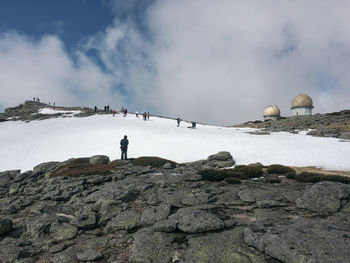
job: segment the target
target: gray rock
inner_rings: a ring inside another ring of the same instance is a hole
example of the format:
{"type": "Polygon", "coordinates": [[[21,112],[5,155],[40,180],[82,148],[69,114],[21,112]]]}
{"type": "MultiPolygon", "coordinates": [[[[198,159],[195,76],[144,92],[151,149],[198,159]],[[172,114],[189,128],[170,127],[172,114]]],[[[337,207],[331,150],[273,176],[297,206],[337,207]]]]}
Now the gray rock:
{"type": "Polygon", "coordinates": [[[239,227],[232,230],[222,232],[218,233],[209,234],[205,236],[191,237],[188,240],[189,247],[185,254],[185,262],[218,263],[259,263],[266,262],[264,258],[250,250],[241,243],[240,239],[243,232],[243,227],[239,227]]]}
{"type": "Polygon", "coordinates": [[[307,188],[304,193],[300,198],[296,199],[296,205],[301,208],[303,208],[326,215],[327,214],[332,214],[336,212],[340,209],[342,205],[342,201],[348,199],[350,195],[350,190],[349,186],[338,182],[332,182],[324,181],[315,184],[307,188]]]}
{"type": "Polygon", "coordinates": [[[131,248],[130,255],[130,260],[135,263],[148,263],[155,262],[170,263],[174,252],[171,246],[172,241],[179,235],[175,234],[168,234],[157,232],[153,232],[150,228],[146,228],[138,231],[133,235],[134,241],[131,248]]]}
{"type": "Polygon", "coordinates": [[[89,249],[82,252],[77,253],[77,259],[83,261],[96,261],[102,259],[103,257],[102,253],[99,252],[95,250],[89,249]]]}
{"type": "Polygon", "coordinates": [[[350,257],[349,227],[336,224],[320,219],[300,219],[294,221],[290,224],[278,224],[265,228],[256,228],[252,227],[244,229],[244,241],[250,246],[252,246],[264,253],[283,262],[297,262],[328,263],[347,262],[350,257]]]}
{"type": "Polygon", "coordinates": [[[78,234],[78,228],[74,226],[67,223],[61,223],[63,224],[57,223],[53,223],[50,228],[50,234],[52,238],[58,241],[62,241],[71,239],[75,238],[78,234]]]}
{"type": "Polygon", "coordinates": [[[97,221],[97,217],[95,213],[96,212],[91,211],[93,210],[93,206],[91,205],[87,205],[82,208],[75,213],[75,218],[70,221],[71,224],[80,228],[84,228],[82,229],[88,228],[92,228],[96,227],[97,221]]]}
{"type": "Polygon", "coordinates": [[[233,159],[232,155],[228,152],[223,151],[216,154],[212,155],[211,155],[206,159],[209,161],[226,161],[231,160],[233,159]]]}
{"type": "Polygon", "coordinates": [[[93,164],[108,164],[110,161],[109,157],[104,155],[95,155],[97,156],[92,156],[90,159],[90,163],[93,164]]]}
{"type": "Polygon", "coordinates": [[[45,173],[51,171],[55,169],[59,163],[60,162],[45,162],[47,163],[43,163],[38,165],[33,168],[33,171],[35,174],[40,173],[45,173]]]}
{"type": "Polygon", "coordinates": [[[74,247],[70,247],[65,250],[61,252],[55,254],[53,258],[53,263],[70,263],[77,262],[77,252],[75,248],[74,247]]]}
{"type": "Polygon", "coordinates": [[[53,254],[60,252],[61,252],[67,248],[68,246],[68,245],[64,243],[59,243],[61,244],[53,245],[54,246],[50,247],[49,252],[53,254]]]}
{"type": "MultiPolygon", "coordinates": [[[[220,219],[216,216],[210,213],[203,211],[199,210],[187,209],[181,209],[177,212],[180,217],[178,219],[178,230],[188,233],[200,233],[217,230],[223,229],[225,227],[225,223],[220,219]]],[[[177,216],[175,213],[174,218],[177,216]]]]}
{"type": "Polygon", "coordinates": [[[11,232],[13,224],[11,220],[9,219],[1,219],[0,217],[0,236],[4,235],[10,232],[11,232]]]}
{"type": "Polygon", "coordinates": [[[169,162],[168,162],[164,164],[163,167],[165,169],[172,169],[173,167],[173,165],[169,162]]]}
{"type": "Polygon", "coordinates": [[[44,213],[33,217],[30,217],[25,220],[26,227],[27,229],[27,233],[31,236],[36,238],[37,237],[41,237],[44,233],[48,233],[49,231],[50,226],[53,221],[53,216],[46,213],[44,213]]]}
{"type": "Polygon", "coordinates": [[[218,217],[211,213],[193,208],[183,208],[178,210],[175,214],[171,215],[168,219],[156,225],[156,231],[162,231],[167,232],[174,231],[176,228],[183,232],[188,233],[201,233],[210,231],[219,230],[225,228],[225,223],[218,217]]]}
{"type": "Polygon", "coordinates": [[[229,152],[223,152],[225,151],[212,155],[207,158],[207,162],[206,165],[210,167],[214,167],[221,168],[230,167],[234,165],[235,163],[232,156],[229,152]]]}
{"type": "Polygon", "coordinates": [[[148,208],[143,211],[141,217],[140,224],[144,226],[148,226],[152,225],[157,222],[161,220],[164,220],[170,213],[170,206],[161,204],[163,205],[161,205],[157,206],[148,208]]]}
{"type": "Polygon", "coordinates": [[[253,192],[254,191],[248,190],[242,190],[237,193],[237,194],[242,201],[245,202],[250,203],[254,203],[256,200],[256,198],[253,192]]]}
{"type": "Polygon", "coordinates": [[[107,224],[106,229],[107,231],[124,230],[129,230],[138,227],[140,223],[140,213],[136,211],[126,211],[119,214],[114,218],[107,224]]]}

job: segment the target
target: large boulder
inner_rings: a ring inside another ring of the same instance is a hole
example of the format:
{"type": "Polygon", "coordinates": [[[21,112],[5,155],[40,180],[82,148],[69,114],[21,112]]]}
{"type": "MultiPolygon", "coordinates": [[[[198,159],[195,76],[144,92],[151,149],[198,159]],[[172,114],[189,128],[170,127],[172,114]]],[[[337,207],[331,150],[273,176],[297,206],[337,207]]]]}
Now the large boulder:
{"type": "Polygon", "coordinates": [[[234,165],[235,163],[232,156],[229,152],[223,151],[216,154],[212,155],[210,155],[207,159],[207,164],[205,165],[212,167],[221,168],[230,167],[234,165]]]}
{"type": "Polygon", "coordinates": [[[90,159],[90,164],[96,165],[97,164],[108,164],[110,161],[109,157],[104,155],[95,155],[97,156],[92,156],[90,159]]]}
{"type": "Polygon", "coordinates": [[[305,190],[304,194],[300,198],[296,199],[296,204],[298,207],[307,209],[311,211],[326,215],[335,213],[346,203],[350,196],[350,187],[344,184],[336,182],[323,181],[315,184],[305,190]]]}

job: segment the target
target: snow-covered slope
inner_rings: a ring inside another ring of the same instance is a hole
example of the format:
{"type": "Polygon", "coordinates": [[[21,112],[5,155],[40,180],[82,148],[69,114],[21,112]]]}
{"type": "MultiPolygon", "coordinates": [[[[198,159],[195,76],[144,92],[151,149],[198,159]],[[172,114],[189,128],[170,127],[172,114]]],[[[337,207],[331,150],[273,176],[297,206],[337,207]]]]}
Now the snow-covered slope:
{"type": "Polygon", "coordinates": [[[102,154],[107,155],[112,159],[120,158],[119,141],[127,134],[130,141],[128,155],[130,157],[147,156],[158,156],[180,162],[185,162],[198,160],[220,151],[230,151],[238,164],[245,164],[260,162],[266,165],[276,163],[297,166],[319,166],[327,169],[350,170],[350,142],[341,142],[337,139],[312,137],[304,134],[276,133],[269,135],[254,135],[246,133],[254,129],[243,129],[198,125],[196,129],[188,129],[189,124],[182,122],[180,127],[176,126],[176,121],[162,118],[151,117],[150,121],[143,121],[142,117],[136,118],[134,114],[123,117],[117,114],[114,118],[110,115],[99,115],[83,118],[57,118],[27,123],[17,121],[0,123],[0,171],[14,169],[28,170],[40,163],[48,161],[62,161],[72,157],[81,157],[102,154]]]}

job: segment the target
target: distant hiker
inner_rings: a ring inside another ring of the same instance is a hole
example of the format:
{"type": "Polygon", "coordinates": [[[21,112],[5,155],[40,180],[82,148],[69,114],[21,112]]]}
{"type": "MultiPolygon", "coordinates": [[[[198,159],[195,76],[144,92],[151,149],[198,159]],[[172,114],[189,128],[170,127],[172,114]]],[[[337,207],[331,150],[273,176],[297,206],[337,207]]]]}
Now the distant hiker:
{"type": "Polygon", "coordinates": [[[114,108],[112,112],[113,113],[113,117],[115,117],[116,112],[114,108]]]}
{"type": "Polygon", "coordinates": [[[145,111],[143,114],[143,120],[146,121],[147,115],[147,113],[145,111]]]}
{"type": "Polygon", "coordinates": [[[150,115],[149,111],[147,114],[147,119],[149,122],[150,115]]]}
{"type": "Polygon", "coordinates": [[[124,117],[126,117],[127,113],[127,109],[125,109],[124,112],[124,117]]]}
{"type": "Polygon", "coordinates": [[[107,111],[110,111],[110,105],[107,105],[107,111]]]}
{"type": "Polygon", "coordinates": [[[124,107],[123,108],[122,106],[121,111],[124,115],[124,107]]]}
{"type": "Polygon", "coordinates": [[[136,117],[139,118],[138,112],[136,110],[136,117]]]}
{"type": "Polygon", "coordinates": [[[105,105],[104,107],[104,111],[106,111],[107,107],[105,105]]]}
{"type": "Polygon", "coordinates": [[[97,112],[97,106],[94,107],[94,112],[97,112]]]}
{"type": "Polygon", "coordinates": [[[121,160],[125,159],[126,161],[127,159],[127,150],[129,142],[126,135],[125,135],[123,139],[120,141],[121,155],[121,160]]]}
{"type": "Polygon", "coordinates": [[[35,97],[33,97],[33,101],[35,101],[35,97]]]}
{"type": "Polygon", "coordinates": [[[191,128],[195,129],[196,127],[196,122],[194,121],[191,122],[192,126],[190,127],[187,128],[191,128]]]}
{"type": "Polygon", "coordinates": [[[177,127],[181,126],[180,125],[181,120],[179,116],[177,119],[177,127]]]}

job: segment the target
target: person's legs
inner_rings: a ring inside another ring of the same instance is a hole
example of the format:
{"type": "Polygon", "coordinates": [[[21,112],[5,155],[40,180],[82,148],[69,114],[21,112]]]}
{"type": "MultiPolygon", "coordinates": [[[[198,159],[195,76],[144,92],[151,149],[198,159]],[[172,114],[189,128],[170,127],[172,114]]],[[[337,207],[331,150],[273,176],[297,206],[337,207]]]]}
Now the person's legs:
{"type": "Polygon", "coordinates": [[[125,151],[125,160],[127,160],[127,151],[125,151]]]}

